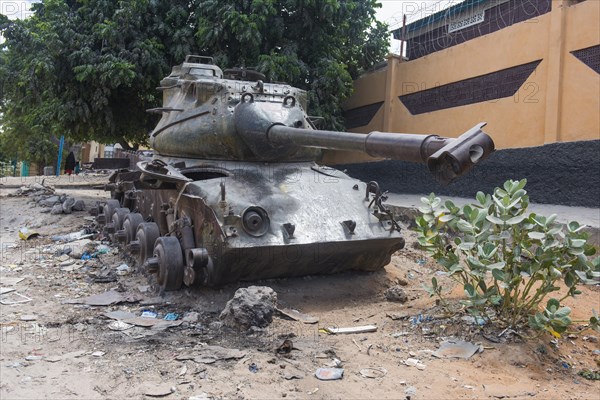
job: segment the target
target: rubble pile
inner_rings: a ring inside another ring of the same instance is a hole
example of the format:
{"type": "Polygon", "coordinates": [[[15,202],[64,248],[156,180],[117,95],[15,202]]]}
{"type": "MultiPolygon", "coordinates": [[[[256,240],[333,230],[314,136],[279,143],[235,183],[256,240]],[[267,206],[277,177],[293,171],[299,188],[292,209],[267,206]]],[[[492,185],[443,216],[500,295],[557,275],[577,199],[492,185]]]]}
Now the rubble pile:
{"type": "Polygon", "coordinates": [[[35,203],[44,208],[39,212],[48,213],[55,215],[60,214],[70,214],[74,211],[85,211],[85,201],[78,199],[76,199],[65,194],[60,195],[55,193],[55,189],[38,182],[17,189],[13,196],[25,196],[31,198],[35,203]]]}

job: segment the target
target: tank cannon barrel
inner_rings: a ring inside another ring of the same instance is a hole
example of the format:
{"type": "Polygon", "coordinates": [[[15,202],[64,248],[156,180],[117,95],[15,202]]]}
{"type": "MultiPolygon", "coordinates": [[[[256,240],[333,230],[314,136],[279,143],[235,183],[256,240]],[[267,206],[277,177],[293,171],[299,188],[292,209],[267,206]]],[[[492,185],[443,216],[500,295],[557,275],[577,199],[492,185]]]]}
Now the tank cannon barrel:
{"type": "Polygon", "coordinates": [[[425,164],[436,179],[443,183],[449,183],[489,156],[494,150],[494,141],[481,129],[486,123],[480,123],[456,138],[449,138],[432,135],[374,132],[366,134],[311,129],[305,121],[303,112],[292,99],[281,104],[254,101],[252,95],[246,94],[236,108],[234,115],[235,126],[237,131],[256,154],[280,156],[285,150],[303,148],[313,148],[362,152],[373,157],[384,158],[425,164]]]}

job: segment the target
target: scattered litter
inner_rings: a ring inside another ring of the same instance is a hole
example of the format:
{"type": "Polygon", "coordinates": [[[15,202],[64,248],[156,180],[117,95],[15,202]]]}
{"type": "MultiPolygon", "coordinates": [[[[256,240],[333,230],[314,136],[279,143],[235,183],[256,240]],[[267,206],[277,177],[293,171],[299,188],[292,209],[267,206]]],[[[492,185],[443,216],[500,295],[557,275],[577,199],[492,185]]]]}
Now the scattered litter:
{"type": "Polygon", "coordinates": [[[473,317],[475,316],[464,316],[460,319],[472,325],[477,325],[482,326],[486,324],[486,322],[485,318],[479,316],[473,317]]]}
{"type": "Polygon", "coordinates": [[[110,290],[105,292],[83,298],[66,300],[64,303],[67,304],[86,304],[92,306],[106,306],[126,302],[132,303],[137,302],[142,299],[134,294],[129,294],[118,292],[114,290],[110,290]]]}
{"type": "Polygon", "coordinates": [[[301,313],[296,310],[287,308],[283,309],[277,308],[276,310],[283,315],[292,319],[296,321],[299,321],[306,324],[313,324],[318,323],[319,319],[315,317],[305,314],[301,313]]]}
{"type": "Polygon", "coordinates": [[[22,227],[19,231],[18,235],[21,240],[28,240],[32,238],[38,237],[39,235],[40,234],[35,231],[31,230],[26,227],[22,227]]]}
{"type": "Polygon", "coordinates": [[[118,310],[115,311],[107,312],[103,314],[105,316],[111,319],[119,320],[123,320],[137,317],[134,313],[118,310]]]}
{"type": "Polygon", "coordinates": [[[88,229],[82,229],[82,230],[63,235],[58,235],[50,237],[53,241],[60,242],[71,242],[77,240],[93,237],[93,232],[88,229]]]}
{"type": "Polygon", "coordinates": [[[416,260],[416,263],[421,266],[424,266],[426,264],[426,260],[424,259],[418,259],[420,260],[416,260]]]}
{"type": "Polygon", "coordinates": [[[256,363],[251,363],[249,366],[249,371],[253,373],[257,373],[259,369],[256,363]]]}
{"type": "Polygon", "coordinates": [[[123,331],[132,328],[134,325],[126,323],[120,320],[116,320],[109,323],[108,326],[109,329],[115,331],[123,331]]]}
{"type": "Polygon", "coordinates": [[[106,353],[101,351],[97,351],[90,354],[94,357],[99,358],[104,356],[105,354],[106,353]]]}
{"type": "Polygon", "coordinates": [[[584,336],[583,339],[585,341],[589,341],[591,343],[598,343],[599,341],[598,337],[593,335],[588,335],[590,336],[584,336]]]}
{"type": "Polygon", "coordinates": [[[330,327],[321,329],[323,332],[331,334],[345,334],[366,333],[373,332],[377,331],[377,326],[373,325],[365,325],[367,326],[347,327],[340,328],[334,327],[330,327]]]}
{"type": "Polygon", "coordinates": [[[0,276],[0,286],[13,286],[19,283],[25,279],[26,278],[18,277],[12,277],[0,276]]]}
{"type": "Polygon", "coordinates": [[[21,321],[35,321],[37,318],[37,316],[33,315],[22,315],[20,318],[21,321]]]}
{"type": "Polygon", "coordinates": [[[4,287],[0,287],[0,295],[1,295],[12,292],[16,290],[15,288],[4,287]]]}
{"type": "Polygon", "coordinates": [[[199,318],[199,314],[196,312],[188,312],[186,313],[185,313],[182,319],[183,322],[193,323],[197,322],[199,318]]]}
{"type": "Polygon", "coordinates": [[[336,358],[334,358],[330,363],[326,364],[326,367],[337,368],[341,368],[342,366],[342,362],[340,359],[336,358]]]}
{"type": "Polygon", "coordinates": [[[203,392],[202,393],[194,395],[189,397],[188,400],[210,400],[212,399],[207,393],[203,392]]]}
{"type": "Polygon", "coordinates": [[[337,380],[342,378],[344,373],[344,369],[342,368],[320,368],[316,370],[315,376],[320,380],[337,380]]]}
{"type": "Polygon", "coordinates": [[[290,353],[293,349],[293,343],[291,340],[287,339],[277,348],[276,352],[280,354],[286,354],[290,353]]]}
{"type": "Polygon", "coordinates": [[[44,361],[52,363],[54,363],[62,360],[62,357],[58,356],[49,356],[44,358],[44,361]]]}
{"type": "Polygon", "coordinates": [[[192,353],[188,352],[180,355],[175,358],[179,361],[188,360],[193,360],[199,363],[210,364],[220,360],[240,359],[246,356],[246,352],[236,349],[230,349],[218,346],[207,345],[192,353]]]}
{"type": "Polygon", "coordinates": [[[307,391],[308,396],[309,395],[312,395],[318,392],[319,390],[319,388],[315,388],[309,391],[307,391]]]}
{"type": "Polygon", "coordinates": [[[26,356],[25,359],[27,361],[35,361],[42,360],[43,358],[43,356],[35,355],[28,355],[30,356],[26,356]]]}
{"type": "Polygon", "coordinates": [[[180,376],[184,376],[187,372],[188,368],[187,369],[187,365],[184,364],[181,369],[178,375],[180,376]]]}
{"type": "Polygon", "coordinates": [[[167,321],[174,321],[179,319],[179,314],[175,313],[167,313],[164,317],[163,319],[167,321]]]}
{"type": "Polygon", "coordinates": [[[143,318],[157,318],[157,313],[149,310],[143,310],[141,316],[143,318]]]}
{"type": "Polygon", "coordinates": [[[304,375],[298,372],[294,372],[286,371],[283,375],[284,379],[288,380],[299,379],[303,379],[304,377],[304,375]]]}
{"type": "Polygon", "coordinates": [[[118,275],[123,276],[129,274],[130,270],[130,267],[126,264],[120,264],[116,269],[117,276],[118,275]]]}
{"type": "Polygon", "coordinates": [[[404,336],[409,336],[410,333],[408,332],[394,332],[396,333],[392,333],[390,336],[394,338],[398,338],[404,336]]]}
{"type": "Polygon", "coordinates": [[[413,326],[416,325],[417,325],[423,322],[432,321],[433,319],[432,317],[428,315],[424,316],[421,314],[417,314],[419,315],[410,318],[410,321],[413,326]]]}
{"type": "Polygon", "coordinates": [[[426,367],[426,365],[422,363],[421,363],[419,359],[411,358],[409,358],[403,361],[404,365],[408,366],[415,367],[420,370],[424,370],[426,367]]]}
{"type": "Polygon", "coordinates": [[[152,388],[145,390],[144,394],[147,396],[152,397],[164,397],[176,392],[176,388],[175,387],[168,384],[164,384],[162,385],[156,386],[152,388]]]}
{"type": "Polygon", "coordinates": [[[12,305],[25,303],[31,301],[32,301],[32,299],[19,293],[15,291],[5,294],[3,294],[0,298],[0,304],[5,305],[12,305]]]}
{"type": "Polygon", "coordinates": [[[373,379],[380,378],[384,377],[387,373],[386,369],[382,367],[378,367],[380,368],[364,368],[359,371],[360,375],[365,378],[369,378],[373,379]]]}
{"type": "Polygon", "coordinates": [[[408,319],[410,316],[410,314],[404,313],[386,313],[386,316],[392,319],[393,320],[399,320],[408,319]]]}
{"type": "Polygon", "coordinates": [[[475,389],[475,387],[471,385],[463,385],[463,388],[473,390],[475,389]]]}
{"type": "Polygon", "coordinates": [[[440,348],[431,355],[440,358],[456,358],[469,359],[476,353],[480,350],[480,346],[462,340],[456,339],[452,339],[440,343],[440,348]]]}

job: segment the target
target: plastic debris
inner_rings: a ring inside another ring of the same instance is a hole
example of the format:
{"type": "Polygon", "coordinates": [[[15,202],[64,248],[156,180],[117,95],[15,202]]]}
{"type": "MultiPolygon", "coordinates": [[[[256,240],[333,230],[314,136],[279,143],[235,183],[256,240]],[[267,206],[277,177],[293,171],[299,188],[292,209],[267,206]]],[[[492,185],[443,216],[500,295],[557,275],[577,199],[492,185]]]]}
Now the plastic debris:
{"type": "Polygon", "coordinates": [[[32,299],[19,293],[15,291],[13,291],[13,292],[5,294],[0,297],[0,304],[5,305],[12,305],[25,303],[31,301],[32,301],[32,299]]]}
{"type": "Polygon", "coordinates": [[[117,274],[121,276],[129,274],[130,270],[130,267],[126,264],[121,264],[116,268],[117,274]]]}
{"type": "Polygon", "coordinates": [[[477,325],[482,326],[486,324],[486,322],[485,318],[479,316],[473,317],[475,316],[464,316],[460,319],[468,323],[473,325],[477,325]]]}
{"type": "Polygon", "coordinates": [[[116,331],[123,331],[132,328],[134,325],[126,323],[120,320],[114,320],[108,324],[108,328],[111,330],[116,331]]]}
{"type": "Polygon", "coordinates": [[[376,378],[380,378],[384,377],[387,373],[387,371],[384,367],[381,367],[377,368],[364,368],[359,371],[359,372],[362,377],[374,379],[376,378]]]}
{"type": "Polygon", "coordinates": [[[480,350],[480,346],[462,340],[456,339],[452,339],[440,343],[440,348],[431,355],[440,358],[456,358],[469,359],[476,353],[480,350]]]}
{"type": "Polygon", "coordinates": [[[99,358],[104,356],[105,354],[105,352],[100,351],[96,351],[91,354],[93,358],[94,357],[99,358]]]}
{"type": "Polygon", "coordinates": [[[349,334],[362,333],[377,332],[377,326],[373,325],[365,325],[367,326],[347,327],[340,328],[336,327],[330,327],[322,329],[325,333],[336,334],[349,334]]]}
{"type": "Polygon", "coordinates": [[[257,373],[259,369],[256,363],[251,363],[249,366],[249,371],[253,373],[257,373]]]}
{"type": "Polygon", "coordinates": [[[82,229],[82,230],[63,235],[59,235],[53,236],[50,238],[54,241],[66,242],[70,242],[81,239],[88,238],[93,236],[93,234],[90,230],[86,229],[82,229]]]}
{"type": "Polygon", "coordinates": [[[179,319],[179,314],[175,313],[167,313],[164,317],[163,319],[167,321],[174,321],[179,319]]]}
{"type": "Polygon", "coordinates": [[[143,310],[141,316],[143,318],[157,318],[157,313],[150,310],[143,310]]]}
{"type": "Polygon", "coordinates": [[[315,376],[320,380],[337,380],[342,378],[344,374],[344,369],[342,368],[320,368],[315,372],[315,376]]]}
{"type": "Polygon", "coordinates": [[[21,240],[28,240],[32,238],[38,237],[39,235],[40,234],[35,231],[31,230],[26,227],[22,227],[19,231],[18,235],[21,240]]]}
{"type": "Polygon", "coordinates": [[[409,358],[402,362],[407,366],[415,367],[420,370],[424,370],[426,367],[427,366],[419,361],[421,360],[414,358],[409,358]]]}
{"type": "Polygon", "coordinates": [[[148,389],[143,393],[147,396],[152,397],[164,397],[176,392],[176,388],[175,387],[168,384],[162,384],[164,385],[157,386],[150,389],[148,389]]]}

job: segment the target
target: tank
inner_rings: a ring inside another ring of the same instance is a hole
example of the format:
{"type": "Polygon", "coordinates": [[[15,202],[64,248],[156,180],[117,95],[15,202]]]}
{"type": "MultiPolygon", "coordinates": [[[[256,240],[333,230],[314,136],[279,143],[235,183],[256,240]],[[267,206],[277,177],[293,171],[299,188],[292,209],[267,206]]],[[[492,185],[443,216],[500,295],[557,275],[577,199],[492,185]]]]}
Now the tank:
{"type": "Polygon", "coordinates": [[[268,83],[263,75],[253,70],[236,68],[223,71],[207,57],[187,56],[186,60],[160,82],[164,107],[148,110],[163,115],[148,139],[155,153],[152,159],[138,162],[136,170],[120,170],[112,175],[106,188],[113,198],[92,211],[108,236],[134,254],[143,270],[154,275],[161,290],[177,290],[183,285],[217,286],[236,281],[335,273],[347,270],[376,271],[389,263],[393,253],[403,248],[405,244],[397,217],[386,205],[386,194],[375,181],[361,182],[336,169],[318,164],[324,149],[360,151],[377,158],[401,160],[424,164],[439,181],[449,183],[494,152],[493,140],[481,130],[483,123],[468,130],[458,138],[446,138],[435,135],[372,132],[365,134],[319,130],[307,114],[306,91],[281,83],[268,83]]]}

